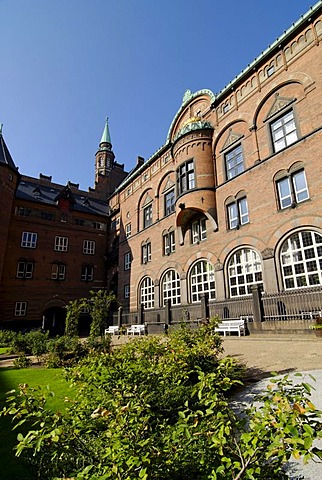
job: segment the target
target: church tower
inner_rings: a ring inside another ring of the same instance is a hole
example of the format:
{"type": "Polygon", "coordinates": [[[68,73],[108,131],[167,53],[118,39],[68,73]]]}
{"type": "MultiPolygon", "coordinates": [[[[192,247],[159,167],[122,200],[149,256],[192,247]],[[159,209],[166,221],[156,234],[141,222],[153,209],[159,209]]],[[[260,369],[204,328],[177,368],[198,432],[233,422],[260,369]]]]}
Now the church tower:
{"type": "Polygon", "coordinates": [[[95,176],[95,180],[98,184],[99,176],[108,176],[113,168],[113,164],[115,159],[115,156],[112,150],[112,147],[110,135],[108,121],[108,117],[106,117],[106,121],[101,140],[99,144],[99,148],[96,154],[95,176]]]}
{"type": "Polygon", "coordinates": [[[124,164],[118,164],[115,160],[115,156],[112,150],[112,146],[108,121],[108,117],[106,117],[105,125],[97,153],[95,157],[95,181],[96,191],[106,199],[109,197],[127,175],[127,172],[124,171],[124,164]]]}

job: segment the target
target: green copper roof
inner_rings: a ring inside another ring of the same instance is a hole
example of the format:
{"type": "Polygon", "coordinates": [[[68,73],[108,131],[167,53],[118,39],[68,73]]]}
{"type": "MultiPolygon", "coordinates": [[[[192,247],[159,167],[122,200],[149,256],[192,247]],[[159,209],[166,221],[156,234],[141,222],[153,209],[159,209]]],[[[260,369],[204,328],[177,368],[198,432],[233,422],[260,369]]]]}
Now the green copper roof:
{"type": "Polygon", "coordinates": [[[109,129],[108,122],[108,117],[106,117],[106,121],[103,133],[101,139],[100,144],[105,143],[109,143],[111,146],[111,141],[109,129]]]}

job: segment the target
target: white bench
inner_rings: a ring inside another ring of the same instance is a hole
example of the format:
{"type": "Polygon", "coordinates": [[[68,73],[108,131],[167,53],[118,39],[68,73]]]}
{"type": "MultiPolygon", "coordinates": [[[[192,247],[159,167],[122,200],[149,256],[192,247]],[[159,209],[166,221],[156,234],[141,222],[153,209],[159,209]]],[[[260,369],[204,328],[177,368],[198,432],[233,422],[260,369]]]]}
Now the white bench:
{"type": "Polygon", "coordinates": [[[115,335],[120,333],[120,331],[119,326],[109,326],[109,327],[105,329],[105,335],[110,334],[115,335]]]}
{"type": "Polygon", "coordinates": [[[215,327],[215,332],[223,332],[225,337],[227,332],[230,334],[232,332],[237,332],[240,338],[241,334],[245,335],[245,323],[243,319],[238,319],[236,320],[227,320],[220,323],[219,323],[217,327],[215,327]]]}
{"type": "Polygon", "coordinates": [[[127,328],[127,334],[129,335],[133,335],[137,334],[140,335],[144,335],[145,333],[145,325],[139,324],[134,324],[136,325],[131,325],[131,326],[127,328]]]}

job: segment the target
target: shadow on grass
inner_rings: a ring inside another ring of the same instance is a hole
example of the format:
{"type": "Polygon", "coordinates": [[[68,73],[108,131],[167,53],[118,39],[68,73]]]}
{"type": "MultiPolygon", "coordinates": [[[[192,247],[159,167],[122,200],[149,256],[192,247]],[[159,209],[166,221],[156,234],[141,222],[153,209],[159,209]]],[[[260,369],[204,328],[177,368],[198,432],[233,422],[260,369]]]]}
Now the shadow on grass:
{"type": "MultiPolygon", "coordinates": [[[[36,478],[36,476],[31,465],[28,465],[24,458],[15,456],[14,448],[17,442],[17,437],[18,431],[12,429],[14,425],[11,416],[0,416],[0,471],[4,473],[6,480],[32,480],[36,478]]],[[[10,375],[9,373],[12,368],[8,367],[0,369],[0,410],[6,405],[7,392],[17,387],[16,383],[10,381],[10,375]]],[[[27,433],[27,428],[23,429],[18,429],[23,433],[27,433]]]]}
{"type": "MultiPolygon", "coordinates": [[[[55,410],[63,410],[65,405],[63,400],[67,396],[74,397],[77,393],[70,390],[68,384],[63,378],[62,371],[58,369],[33,368],[23,369],[15,369],[10,367],[0,368],[0,411],[6,404],[7,392],[18,388],[20,383],[26,383],[33,387],[50,385],[50,390],[55,391],[55,396],[48,404],[48,408],[55,410]]],[[[26,434],[28,431],[28,425],[21,426],[16,430],[11,431],[14,425],[11,416],[0,416],[0,472],[5,472],[4,480],[35,480],[37,477],[31,465],[26,462],[22,457],[15,457],[14,447],[17,443],[17,436],[19,432],[26,434]]]]}

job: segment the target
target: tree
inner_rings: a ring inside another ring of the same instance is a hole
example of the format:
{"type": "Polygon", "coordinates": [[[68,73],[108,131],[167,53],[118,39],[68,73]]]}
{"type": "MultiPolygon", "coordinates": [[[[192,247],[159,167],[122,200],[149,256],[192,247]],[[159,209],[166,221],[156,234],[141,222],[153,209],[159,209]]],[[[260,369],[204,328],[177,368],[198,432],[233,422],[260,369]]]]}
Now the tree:
{"type": "Polygon", "coordinates": [[[92,320],[90,330],[90,335],[92,338],[96,338],[102,335],[106,322],[112,302],[115,301],[115,295],[111,293],[108,293],[104,290],[97,291],[90,291],[90,297],[87,302],[88,307],[92,320]]]}

